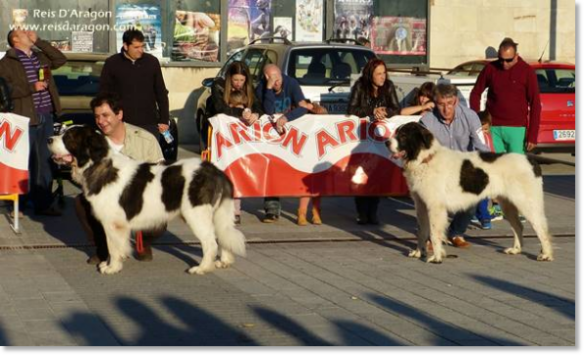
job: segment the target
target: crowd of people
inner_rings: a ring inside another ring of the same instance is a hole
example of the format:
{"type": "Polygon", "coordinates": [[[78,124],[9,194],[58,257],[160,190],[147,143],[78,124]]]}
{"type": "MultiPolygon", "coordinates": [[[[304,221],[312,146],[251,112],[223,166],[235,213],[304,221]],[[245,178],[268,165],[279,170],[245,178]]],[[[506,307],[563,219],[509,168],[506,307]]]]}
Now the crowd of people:
{"type": "MultiPolygon", "coordinates": [[[[374,57],[363,67],[361,77],[352,85],[347,114],[378,121],[398,115],[421,115],[420,123],[430,130],[441,144],[457,151],[527,152],[535,146],[540,116],[539,89],[535,74],[517,53],[517,43],[506,37],[499,47],[499,59],[484,67],[471,94],[471,109],[461,103],[455,85],[424,83],[413,96],[413,102],[401,107],[393,83],[388,77],[388,68],[383,60],[374,57]],[[485,112],[480,112],[480,95],[488,87],[488,100],[485,112]]],[[[158,60],[144,51],[145,36],[139,31],[134,29],[124,32],[121,51],[106,60],[100,79],[100,93],[91,103],[97,126],[107,138],[113,149],[136,159],[156,164],[164,161],[158,142],[159,136],[169,129],[169,106],[168,93],[158,60]]],[[[26,207],[29,200],[37,215],[62,215],[52,202],[52,184],[55,170],[46,143],[53,130],[53,124],[61,109],[57,89],[52,76],[41,77],[42,69],[56,69],[66,63],[66,57],[32,31],[17,30],[9,31],[8,40],[11,48],[0,62],[0,74],[10,86],[14,103],[14,113],[30,118],[30,158],[29,162],[30,190],[19,207],[26,207]]],[[[220,113],[239,118],[246,125],[251,126],[264,114],[273,115],[277,132],[282,133],[286,123],[309,113],[326,114],[325,109],[307,100],[297,80],[282,73],[278,66],[271,64],[265,65],[259,85],[255,89],[246,63],[237,61],[230,64],[224,78],[217,78],[213,84],[206,115],[210,117],[220,113]]],[[[98,263],[107,259],[107,247],[103,228],[93,215],[86,199],[80,194],[76,199],[76,212],[91,241],[96,244],[96,253],[87,262],[98,263]]],[[[470,246],[463,236],[470,221],[476,215],[483,228],[489,229],[492,217],[488,211],[491,204],[488,200],[470,210],[455,213],[448,232],[449,239],[457,248],[470,246]]],[[[360,225],[379,225],[378,209],[380,197],[355,197],[357,215],[356,222],[360,225]]],[[[320,197],[301,197],[299,201],[297,225],[322,224],[320,197]],[[310,200],[313,206],[310,221],[308,211],[310,200]]],[[[264,202],[265,215],[261,220],[266,223],[276,222],[282,213],[279,197],[265,197],[264,202]]],[[[152,260],[150,245],[167,227],[162,227],[155,232],[145,232],[145,249],[138,257],[142,260],[152,260]]],[[[235,222],[241,223],[241,200],[235,200],[235,222]]]]}

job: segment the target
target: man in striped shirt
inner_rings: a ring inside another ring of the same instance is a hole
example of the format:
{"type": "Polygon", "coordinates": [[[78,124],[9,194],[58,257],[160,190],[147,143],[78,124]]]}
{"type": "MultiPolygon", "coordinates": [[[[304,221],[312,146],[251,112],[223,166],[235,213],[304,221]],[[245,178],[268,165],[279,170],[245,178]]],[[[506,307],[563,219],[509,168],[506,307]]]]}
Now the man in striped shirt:
{"type": "Polygon", "coordinates": [[[47,144],[47,138],[53,134],[54,114],[61,112],[60,104],[56,85],[49,71],[58,68],[66,63],[66,57],[57,49],[51,46],[49,42],[40,39],[35,32],[16,29],[8,33],[8,42],[11,47],[0,61],[0,76],[6,79],[11,90],[11,95],[14,105],[14,113],[29,118],[29,140],[30,146],[29,169],[29,191],[28,198],[32,201],[36,214],[54,216],[61,215],[60,211],[53,207],[52,185],[53,177],[53,166],[47,144]]]}

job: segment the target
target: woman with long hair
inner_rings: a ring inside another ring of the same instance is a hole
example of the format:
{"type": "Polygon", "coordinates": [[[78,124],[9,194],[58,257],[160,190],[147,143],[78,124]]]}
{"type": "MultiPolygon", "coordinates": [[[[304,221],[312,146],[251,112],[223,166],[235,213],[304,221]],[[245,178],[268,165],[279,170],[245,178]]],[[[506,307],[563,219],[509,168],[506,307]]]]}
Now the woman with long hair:
{"type": "MultiPolygon", "coordinates": [[[[371,58],[363,69],[361,76],[352,87],[348,109],[348,114],[362,117],[369,117],[371,121],[376,121],[391,117],[399,114],[400,110],[399,104],[394,84],[387,76],[387,67],[383,60],[376,58],[371,58]]],[[[379,224],[377,213],[379,201],[379,197],[373,196],[362,196],[355,198],[356,207],[358,212],[357,223],[362,225],[367,224],[379,224]]]]}
{"type": "MultiPolygon", "coordinates": [[[[205,117],[209,118],[217,114],[225,114],[234,117],[240,118],[246,125],[251,126],[263,113],[262,106],[255,96],[252,80],[249,70],[244,62],[236,61],[229,65],[225,75],[225,79],[220,77],[215,80],[212,86],[212,91],[205,117]],[[234,92],[238,92],[244,105],[235,106],[231,104],[231,97],[234,92]]],[[[235,222],[240,225],[241,217],[241,199],[235,199],[235,222]]]]}

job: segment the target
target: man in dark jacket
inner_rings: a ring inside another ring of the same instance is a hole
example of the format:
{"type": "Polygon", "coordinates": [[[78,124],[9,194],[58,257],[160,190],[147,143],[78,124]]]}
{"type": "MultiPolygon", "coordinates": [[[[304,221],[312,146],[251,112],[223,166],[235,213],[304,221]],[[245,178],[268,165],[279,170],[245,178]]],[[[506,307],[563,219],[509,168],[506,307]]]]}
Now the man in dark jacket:
{"type": "Polygon", "coordinates": [[[119,95],[125,108],[124,117],[126,122],[140,127],[150,132],[157,137],[169,128],[169,109],[168,92],[162,74],[160,65],[156,57],[144,52],[144,36],[140,30],[132,29],[123,33],[123,46],[120,53],[111,56],[106,61],[101,74],[100,83],[100,93],[115,93],[119,95]]]}
{"type": "Polygon", "coordinates": [[[0,76],[8,82],[14,107],[13,113],[24,116],[29,118],[29,139],[30,145],[29,168],[30,185],[29,197],[33,204],[36,214],[57,216],[62,213],[52,206],[53,200],[52,192],[53,166],[47,144],[47,138],[53,134],[54,115],[61,111],[60,103],[56,85],[49,71],[58,68],[66,63],[67,59],[59,50],[53,47],[46,41],[40,39],[34,31],[16,30],[9,31],[7,39],[11,47],[0,61],[0,76]]]}

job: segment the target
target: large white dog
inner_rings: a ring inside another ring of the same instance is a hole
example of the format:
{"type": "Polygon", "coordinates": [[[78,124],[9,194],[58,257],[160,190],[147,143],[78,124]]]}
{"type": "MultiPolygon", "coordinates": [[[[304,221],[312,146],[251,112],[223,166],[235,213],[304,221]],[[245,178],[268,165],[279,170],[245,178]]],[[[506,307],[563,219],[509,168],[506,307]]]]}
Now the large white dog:
{"type": "Polygon", "coordinates": [[[427,258],[428,262],[441,263],[446,254],[442,244],[446,239],[446,232],[449,223],[448,212],[455,212],[468,209],[487,197],[495,199],[500,203],[505,217],[511,224],[514,234],[514,242],[513,247],[505,249],[506,254],[518,254],[522,252],[523,235],[523,227],[519,219],[519,213],[523,214],[532,225],[541,243],[542,249],[536,260],[541,261],[553,261],[553,252],[544,209],[543,185],[540,167],[524,155],[516,154],[502,154],[455,151],[440,145],[426,128],[417,123],[408,123],[398,128],[388,145],[394,157],[402,160],[404,164],[404,173],[414,201],[419,225],[417,249],[410,253],[411,257],[421,258],[422,251],[426,253],[426,241],[430,236],[433,247],[433,255],[427,258]]]}
{"type": "Polygon", "coordinates": [[[73,126],[62,135],[50,137],[49,145],[55,161],[72,165],[72,178],[81,185],[86,198],[90,203],[95,216],[103,225],[107,238],[110,260],[99,265],[100,273],[115,274],[123,268],[123,260],[131,254],[131,231],[147,230],[157,227],[178,216],[182,216],[201,243],[203,255],[200,265],[189,268],[188,273],[202,274],[231,265],[235,260],[234,254],[245,256],[245,236],[234,227],[233,186],[227,176],[212,164],[196,159],[181,160],[169,166],[155,165],[133,160],[112,150],[104,136],[96,130],[82,126],[73,126]],[[219,253],[220,259],[215,261],[219,253]]]}

